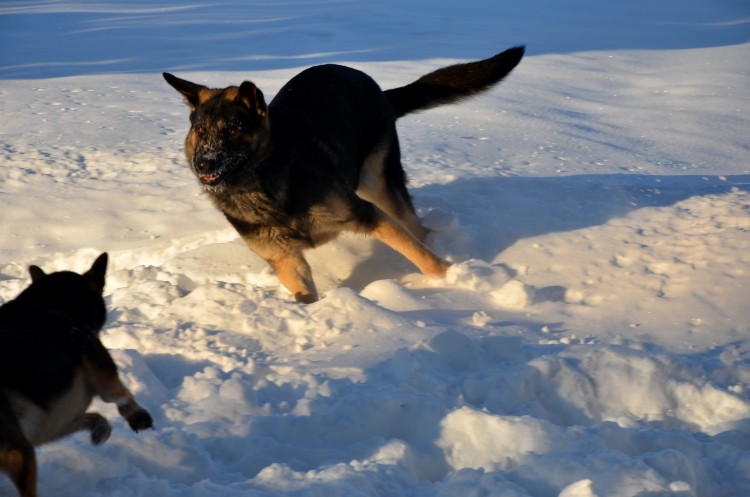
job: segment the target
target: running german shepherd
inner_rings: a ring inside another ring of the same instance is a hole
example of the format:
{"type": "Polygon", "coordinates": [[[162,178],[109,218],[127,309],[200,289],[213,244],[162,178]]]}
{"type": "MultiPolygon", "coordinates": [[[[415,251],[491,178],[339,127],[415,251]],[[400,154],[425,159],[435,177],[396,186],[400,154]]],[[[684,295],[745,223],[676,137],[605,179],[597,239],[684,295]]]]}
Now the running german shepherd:
{"type": "Polygon", "coordinates": [[[108,256],[104,253],[98,257],[89,270],[82,275],[67,271],[46,274],[37,266],[29,267],[32,283],[17,298],[0,306],[0,471],[8,472],[22,497],[36,497],[37,470],[34,446],[83,430],[90,431],[92,443],[99,445],[109,438],[111,431],[110,423],[99,413],[86,411],[95,395],[107,402],[114,402],[133,430],[137,431],[152,427],[152,418],[120,381],[115,363],[97,336],[106,320],[105,304],[102,297],[108,256]]]}
{"type": "Polygon", "coordinates": [[[403,115],[468,98],[497,84],[520,62],[525,49],[518,46],[484,60],[451,66],[434,71],[403,87],[384,91],[364,72],[334,64],[311,67],[290,80],[267,107],[262,92],[250,81],[217,90],[163,73],[166,82],[182,94],[190,110],[191,126],[184,145],[188,164],[215,205],[235,228],[249,247],[270,264],[283,285],[301,302],[314,302],[319,297],[303,251],[334,239],[342,230],[370,234],[401,253],[426,275],[443,276],[449,264],[430,252],[422,243],[428,233],[415,214],[400,157],[396,120],[403,115]]]}

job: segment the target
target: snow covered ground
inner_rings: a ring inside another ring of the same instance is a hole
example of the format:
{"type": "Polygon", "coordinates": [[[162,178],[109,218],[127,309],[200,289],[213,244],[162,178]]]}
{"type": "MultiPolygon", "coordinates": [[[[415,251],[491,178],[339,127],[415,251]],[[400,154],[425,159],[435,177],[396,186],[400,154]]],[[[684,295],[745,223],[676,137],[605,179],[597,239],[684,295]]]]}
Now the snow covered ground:
{"type": "MultiPolygon", "coordinates": [[[[200,4],[175,0],[96,2],[32,1],[0,3],[0,303],[11,299],[29,283],[25,267],[83,270],[101,250],[111,254],[106,294],[111,317],[102,335],[129,386],[155,417],[156,430],[134,435],[109,405],[95,404],[114,424],[113,438],[99,448],[80,435],[39,448],[41,496],[228,496],[549,497],[674,496],[737,497],[750,494],[750,340],[750,7],[741,0],[637,0],[621,4],[591,0],[507,2],[428,0],[221,1],[200,4]],[[181,155],[188,111],[159,75],[165,70],[218,87],[251,78],[270,98],[290,76],[312,63],[340,62],[365,70],[385,87],[399,86],[441,65],[484,57],[524,42],[529,54],[503,85],[472,101],[400,120],[403,153],[418,210],[435,230],[429,244],[455,264],[444,281],[424,278],[397,254],[369,239],[348,235],[309,254],[322,299],[313,305],[294,304],[262,261],[249,252],[200,192],[181,155]]],[[[14,495],[8,479],[0,476],[0,496],[14,495]]]]}

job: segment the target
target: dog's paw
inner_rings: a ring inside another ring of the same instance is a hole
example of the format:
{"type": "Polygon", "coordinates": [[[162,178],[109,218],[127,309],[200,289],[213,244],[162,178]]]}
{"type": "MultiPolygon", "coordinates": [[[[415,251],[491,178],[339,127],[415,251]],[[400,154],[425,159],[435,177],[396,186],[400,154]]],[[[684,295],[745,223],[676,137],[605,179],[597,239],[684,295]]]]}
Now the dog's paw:
{"type": "Polygon", "coordinates": [[[153,421],[151,416],[145,409],[141,409],[134,412],[126,417],[129,425],[133,431],[138,432],[146,429],[153,428],[153,421]]]}
{"type": "Polygon", "coordinates": [[[317,293],[310,293],[296,292],[294,295],[295,301],[306,304],[310,304],[315,302],[319,299],[317,293]]]}
{"type": "Polygon", "coordinates": [[[90,431],[92,445],[100,445],[107,441],[111,435],[112,429],[110,423],[101,415],[94,413],[88,414],[91,418],[90,431]]]}

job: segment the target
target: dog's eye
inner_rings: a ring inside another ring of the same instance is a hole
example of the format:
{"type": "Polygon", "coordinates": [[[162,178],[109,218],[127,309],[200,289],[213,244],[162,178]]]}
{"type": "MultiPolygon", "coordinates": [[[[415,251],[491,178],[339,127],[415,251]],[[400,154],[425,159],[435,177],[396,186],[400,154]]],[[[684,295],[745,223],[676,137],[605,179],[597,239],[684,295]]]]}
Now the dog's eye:
{"type": "Polygon", "coordinates": [[[237,126],[230,126],[226,128],[226,133],[230,136],[235,136],[239,134],[240,130],[241,129],[237,126]]]}
{"type": "Polygon", "coordinates": [[[205,135],[206,131],[206,128],[203,126],[197,126],[194,128],[196,135],[197,133],[200,137],[201,136],[205,135]]]}

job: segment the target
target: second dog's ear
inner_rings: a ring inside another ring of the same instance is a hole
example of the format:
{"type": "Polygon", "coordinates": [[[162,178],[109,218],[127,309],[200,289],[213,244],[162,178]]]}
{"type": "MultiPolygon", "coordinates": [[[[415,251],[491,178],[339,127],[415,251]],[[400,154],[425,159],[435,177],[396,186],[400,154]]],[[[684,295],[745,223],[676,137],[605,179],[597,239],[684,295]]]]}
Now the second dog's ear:
{"type": "Polygon", "coordinates": [[[108,254],[105,252],[100,255],[94,262],[89,270],[83,275],[92,285],[97,291],[102,292],[105,284],[105,277],[108,260],[108,254]]]}
{"type": "Polygon", "coordinates": [[[251,110],[256,112],[260,117],[264,117],[267,112],[267,107],[262,92],[251,82],[245,81],[240,85],[238,94],[237,101],[251,110]]]}
{"type": "Polygon", "coordinates": [[[209,89],[205,86],[201,85],[184,80],[166,72],[162,74],[167,83],[183,95],[185,99],[186,104],[194,110],[200,103],[201,98],[200,97],[201,92],[209,89]]]}
{"type": "Polygon", "coordinates": [[[35,265],[31,265],[29,268],[29,272],[32,280],[32,282],[34,282],[45,276],[46,274],[41,268],[35,265]]]}

